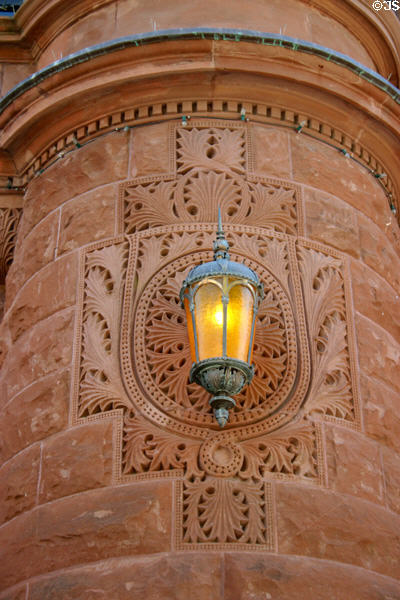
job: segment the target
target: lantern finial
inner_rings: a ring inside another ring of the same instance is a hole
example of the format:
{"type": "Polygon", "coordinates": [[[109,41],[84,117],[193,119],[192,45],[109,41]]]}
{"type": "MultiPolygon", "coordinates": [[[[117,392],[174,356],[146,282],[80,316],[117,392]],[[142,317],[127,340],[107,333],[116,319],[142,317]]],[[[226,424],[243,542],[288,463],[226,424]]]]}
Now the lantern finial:
{"type": "Polygon", "coordinates": [[[216,236],[216,239],[213,244],[214,255],[214,259],[217,260],[221,259],[225,259],[229,260],[230,256],[229,255],[229,244],[225,237],[224,230],[223,232],[222,226],[221,209],[222,208],[218,207],[218,228],[216,236]]]}

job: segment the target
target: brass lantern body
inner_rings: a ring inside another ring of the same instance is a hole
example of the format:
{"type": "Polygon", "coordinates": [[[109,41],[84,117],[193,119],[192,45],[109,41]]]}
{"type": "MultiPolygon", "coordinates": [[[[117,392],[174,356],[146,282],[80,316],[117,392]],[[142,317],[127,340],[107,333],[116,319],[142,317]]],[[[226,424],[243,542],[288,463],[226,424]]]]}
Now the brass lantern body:
{"type": "Polygon", "coordinates": [[[231,261],[228,252],[229,246],[223,234],[221,223],[219,218],[219,227],[214,245],[214,261],[198,265],[191,270],[183,284],[180,296],[187,316],[189,340],[193,364],[190,374],[191,380],[203,386],[213,396],[210,401],[216,418],[222,428],[229,418],[229,410],[235,406],[235,401],[232,396],[238,394],[246,384],[250,383],[253,376],[252,355],[256,314],[263,294],[262,287],[255,272],[243,264],[231,261]]]}

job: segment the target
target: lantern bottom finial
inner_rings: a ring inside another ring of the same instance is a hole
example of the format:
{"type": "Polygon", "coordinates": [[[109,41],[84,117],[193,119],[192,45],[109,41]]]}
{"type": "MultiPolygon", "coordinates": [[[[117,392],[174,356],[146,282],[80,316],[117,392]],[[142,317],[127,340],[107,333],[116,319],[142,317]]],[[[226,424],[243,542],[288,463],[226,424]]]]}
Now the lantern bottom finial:
{"type": "Polygon", "coordinates": [[[229,409],[232,409],[236,404],[233,398],[226,395],[218,395],[210,398],[210,404],[213,409],[214,415],[217,421],[221,428],[223,428],[229,419],[229,409]]]}
{"type": "Polygon", "coordinates": [[[197,383],[206,389],[209,393],[214,394],[210,401],[216,419],[220,426],[224,427],[228,420],[229,416],[229,410],[235,406],[235,401],[230,395],[235,395],[239,393],[246,384],[250,383],[253,376],[253,367],[246,362],[236,359],[222,357],[206,359],[193,365],[190,374],[190,380],[197,383]]]}

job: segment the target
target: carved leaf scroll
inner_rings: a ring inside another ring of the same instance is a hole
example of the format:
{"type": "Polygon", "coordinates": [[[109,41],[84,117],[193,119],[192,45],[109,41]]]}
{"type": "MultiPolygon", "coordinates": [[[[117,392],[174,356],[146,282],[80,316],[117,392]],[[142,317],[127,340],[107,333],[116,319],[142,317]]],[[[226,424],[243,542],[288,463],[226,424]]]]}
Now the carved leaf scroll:
{"type": "Polygon", "coordinates": [[[310,413],[315,412],[348,420],[354,420],[354,410],[347,336],[346,310],[345,303],[343,277],[341,273],[341,263],[338,259],[314,250],[301,248],[300,253],[300,266],[303,277],[303,284],[308,318],[312,357],[314,366],[314,375],[306,405],[306,410],[310,413]]]}
{"type": "Polygon", "coordinates": [[[313,479],[318,477],[315,433],[309,423],[305,421],[292,423],[268,435],[243,441],[242,445],[246,459],[238,475],[245,479],[251,478],[255,480],[264,477],[267,473],[287,475],[294,475],[313,479]]]}
{"type": "Polygon", "coordinates": [[[193,477],[202,475],[198,462],[198,455],[201,442],[193,439],[183,439],[179,436],[169,433],[151,425],[139,415],[131,410],[125,414],[124,422],[123,455],[123,474],[139,474],[157,471],[167,471],[173,469],[185,470],[186,476],[193,477]]]}
{"type": "Polygon", "coordinates": [[[22,209],[16,208],[0,208],[0,284],[4,283],[7,272],[13,259],[14,250],[15,246],[17,229],[22,211],[22,209]]]}
{"type": "Polygon", "coordinates": [[[79,405],[79,416],[85,416],[126,405],[126,396],[120,375],[118,346],[119,340],[119,322],[127,259],[127,244],[119,244],[92,251],[87,257],[87,264],[84,304],[85,318],[82,329],[81,374],[79,405]]]}

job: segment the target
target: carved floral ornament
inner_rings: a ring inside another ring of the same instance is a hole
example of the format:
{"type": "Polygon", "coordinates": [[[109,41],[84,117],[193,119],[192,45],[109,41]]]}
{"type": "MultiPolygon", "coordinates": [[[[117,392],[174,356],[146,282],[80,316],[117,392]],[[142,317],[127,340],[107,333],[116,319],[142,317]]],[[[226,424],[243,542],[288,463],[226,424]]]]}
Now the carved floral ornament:
{"type": "Polygon", "coordinates": [[[74,398],[74,421],[114,417],[116,425],[114,475],[116,483],[154,477],[173,477],[176,483],[176,544],[178,548],[217,548],[268,549],[274,546],[272,479],[294,479],[319,485],[325,484],[320,427],[321,420],[333,420],[358,428],[358,396],[354,374],[352,317],[348,303],[346,261],[341,254],[296,236],[301,226],[297,187],[287,182],[256,177],[251,171],[251,146],[246,125],[194,123],[188,129],[173,129],[172,157],[177,167],[166,180],[159,176],[130,182],[121,188],[120,237],[86,248],[82,255],[80,320],[76,338],[74,398]],[[178,295],[189,267],[212,259],[212,243],[217,230],[212,218],[220,202],[232,259],[252,269],[264,285],[265,295],[260,305],[253,357],[255,368],[253,383],[238,395],[228,424],[221,431],[212,416],[208,394],[197,384],[188,382],[191,362],[184,312],[178,295]]]}
{"type": "Polygon", "coordinates": [[[18,225],[22,211],[21,208],[0,208],[0,284],[3,284],[10,265],[13,259],[17,230],[18,225]]]}

